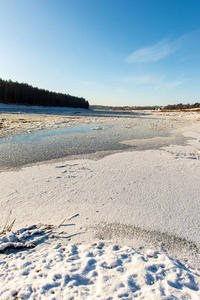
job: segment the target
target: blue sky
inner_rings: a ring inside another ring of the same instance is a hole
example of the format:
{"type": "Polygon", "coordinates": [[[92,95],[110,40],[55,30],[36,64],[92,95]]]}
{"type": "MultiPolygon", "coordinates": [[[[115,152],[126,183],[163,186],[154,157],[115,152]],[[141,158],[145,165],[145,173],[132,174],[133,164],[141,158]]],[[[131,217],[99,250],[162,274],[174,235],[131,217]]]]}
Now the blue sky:
{"type": "Polygon", "coordinates": [[[92,104],[113,105],[163,105],[175,103],[191,103],[200,102],[200,0],[194,0],[61,0],[0,0],[0,78],[26,83],[53,91],[84,97],[92,104]]]}

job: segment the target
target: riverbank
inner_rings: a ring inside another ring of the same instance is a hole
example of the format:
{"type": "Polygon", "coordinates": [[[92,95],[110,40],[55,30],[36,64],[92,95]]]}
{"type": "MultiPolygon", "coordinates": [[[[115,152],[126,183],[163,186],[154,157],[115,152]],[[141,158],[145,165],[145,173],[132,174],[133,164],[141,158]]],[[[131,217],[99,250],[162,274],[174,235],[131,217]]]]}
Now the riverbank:
{"type": "MultiPolygon", "coordinates": [[[[127,126],[132,126],[134,123],[133,117],[137,117],[144,118],[149,115],[156,119],[160,119],[164,120],[166,118],[171,121],[176,118],[179,120],[179,123],[183,123],[189,121],[200,121],[200,113],[197,111],[186,112],[178,111],[173,112],[149,111],[144,112],[140,111],[97,111],[82,109],[65,108],[43,107],[32,107],[0,104],[0,138],[10,137],[19,134],[28,134],[35,131],[42,130],[56,129],[60,128],[80,126],[91,124],[115,124],[122,118],[127,121],[127,126]]],[[[159,123],[155,125],[159,131],[159,123]]]]}
{"type": "Polygon", "coordinates": [[[188,144],[184,146],[174,144],[158,150],[152,150],[117,153],[95,161],[86,159],[64,160],[49,164],[36,165],[19,170],[0,173],[1,186],[0,215],[2,229],[9,211],[13,210],[9,223],[16,219],[13,228],[14,233],[1,238],[1,247],[5,247],[5,243],[18,243],[35,242],[35,248],[19,252],[8,250],[7,254],[1,254],[1,271],[4,288],[0,291],[2,299],[12,299],[13,295],[20,298],[37,298],[60,299],[64,298],[85,299],[95,298],[104,299],[130,299],[134,297],[145,298],[168,299],[173,296],[182,299],[186,297],[194,299],[199,297],[200,281],[199,265],[200,229],[199,215],[200,141],[200,130],[197,123],[188,129],[184,136],[188,139],[188,144]],[[25,229],[20,234],[17,230],[26,226],[39,223],[51,225],[38,232],[39,241],[32,231],[38,228],[25,229]]]}
{"type": "Polygon", "coordinates": [[[189,126],[198,127],[199,119],[199,113],[189,112],[191,113],[173,112],[168,113],[157,112],[103,111],[97,111],[74,109],[48,108],[12,106],[13,112],[11,113],[11,106],[5,106],[1,109],[0,150],[0,172],[7,170],[12,170],[34,164],[38,164],[66,159],[70,160],[79,159],[100,159],[110,154],[119,153],[126,151],[141,151],[149,149],[157,149],[168,146],[175,143],[178,145],[185,145],[186,139],[180,134],[189,126]]]}

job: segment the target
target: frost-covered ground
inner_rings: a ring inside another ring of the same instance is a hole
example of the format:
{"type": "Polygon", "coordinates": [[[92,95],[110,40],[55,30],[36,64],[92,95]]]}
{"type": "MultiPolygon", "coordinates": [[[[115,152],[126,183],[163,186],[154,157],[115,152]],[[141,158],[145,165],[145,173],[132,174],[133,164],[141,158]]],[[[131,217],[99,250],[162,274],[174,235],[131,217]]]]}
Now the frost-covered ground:
{"type": "MultiPolygon", "coordinates": [[[[200,220],[199,216],[200,206],[199,196],[200,164],[200,134],[199,121],[185,133],[189,145],[183,146],[172,145],[163,149],[118,153],[105,157],[100,160],[74,160],[30,166],[20,170],[0,173],[0,221],[0,231],[5,231],[0,236],[0,299],[132,299],[136,297],[140,299],[200,299],[200,258],[199,254],[200,240],[200,220]],[[5,227],[10,228],[15,218],[11,233],[5,227]],[[10,209],[13,213],[6,222],[10,209]]],[[[178,117],[194,120],[197,116],[186,115],[178,117]]]]}

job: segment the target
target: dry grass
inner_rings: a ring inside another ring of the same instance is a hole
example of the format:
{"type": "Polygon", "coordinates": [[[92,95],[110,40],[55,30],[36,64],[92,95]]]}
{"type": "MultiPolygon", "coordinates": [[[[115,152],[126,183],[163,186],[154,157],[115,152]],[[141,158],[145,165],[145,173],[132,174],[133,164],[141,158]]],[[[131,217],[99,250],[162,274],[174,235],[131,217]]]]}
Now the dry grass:
{"type": "Polygon", "coordinates": [[[9,221],[10,219],[12,214],[12,210],[10,210],[7,217],[6,221],[2,230],[1,232],[0,230],[0,234],[5,234],[7,232],[11,231],[16,220],[15,218],[10,224],[9,221]]]}

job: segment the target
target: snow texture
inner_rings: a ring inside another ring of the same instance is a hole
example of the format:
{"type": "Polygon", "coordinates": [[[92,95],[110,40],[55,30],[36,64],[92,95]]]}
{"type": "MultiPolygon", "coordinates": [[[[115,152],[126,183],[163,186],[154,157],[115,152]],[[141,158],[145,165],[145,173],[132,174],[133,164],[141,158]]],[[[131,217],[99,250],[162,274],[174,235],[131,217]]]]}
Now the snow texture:
{"type": "MultiPolygon", "coordinates": [[[[69,244],[65,246],[59,243],[49,248],[42,247],[40,250],[35,249],[27,251],[22,251],[9,254],[1,254],[0,271],[0,299],[4,300],[13,299],[132,299],[136,297],[139,299],[198,299],[200,295],[199,289],[200,285],[200,270],[196,270],[187,267],[163,253],[148,249],[144,255],[130,247],[114,245],[107,245],[101,242],[84,245],[69,244]]],[[[0,239],[2,245],[6,244],[6,238],[17,241],[19,234],[30,233],[34,228],[28,228],[12,234],[12,236],[5,236],[0,239]]]]}
{"type": "Polygon", "coordinates": [[[84,160],[67,161],[30,166],[17,171],[0,172],[0,206],[1,231],[2,233],[7,213],[12,209],[12,218],[16,219],[12,230],[0,234],[0,299],[134,299],[200,299],[200,270],[199,266],[200,228],[199,213],[200,209],[199,194],[200,166],[200,128],[186,132],[189,145],[182,146],[172,145],[164,149],[117,153],[96,161],[84,160]],[[189,262],[190,255],[196,256],[199,262],[194,266],[189,262]],[[31,225],[40,223],[53,225],[31,225]]]}

